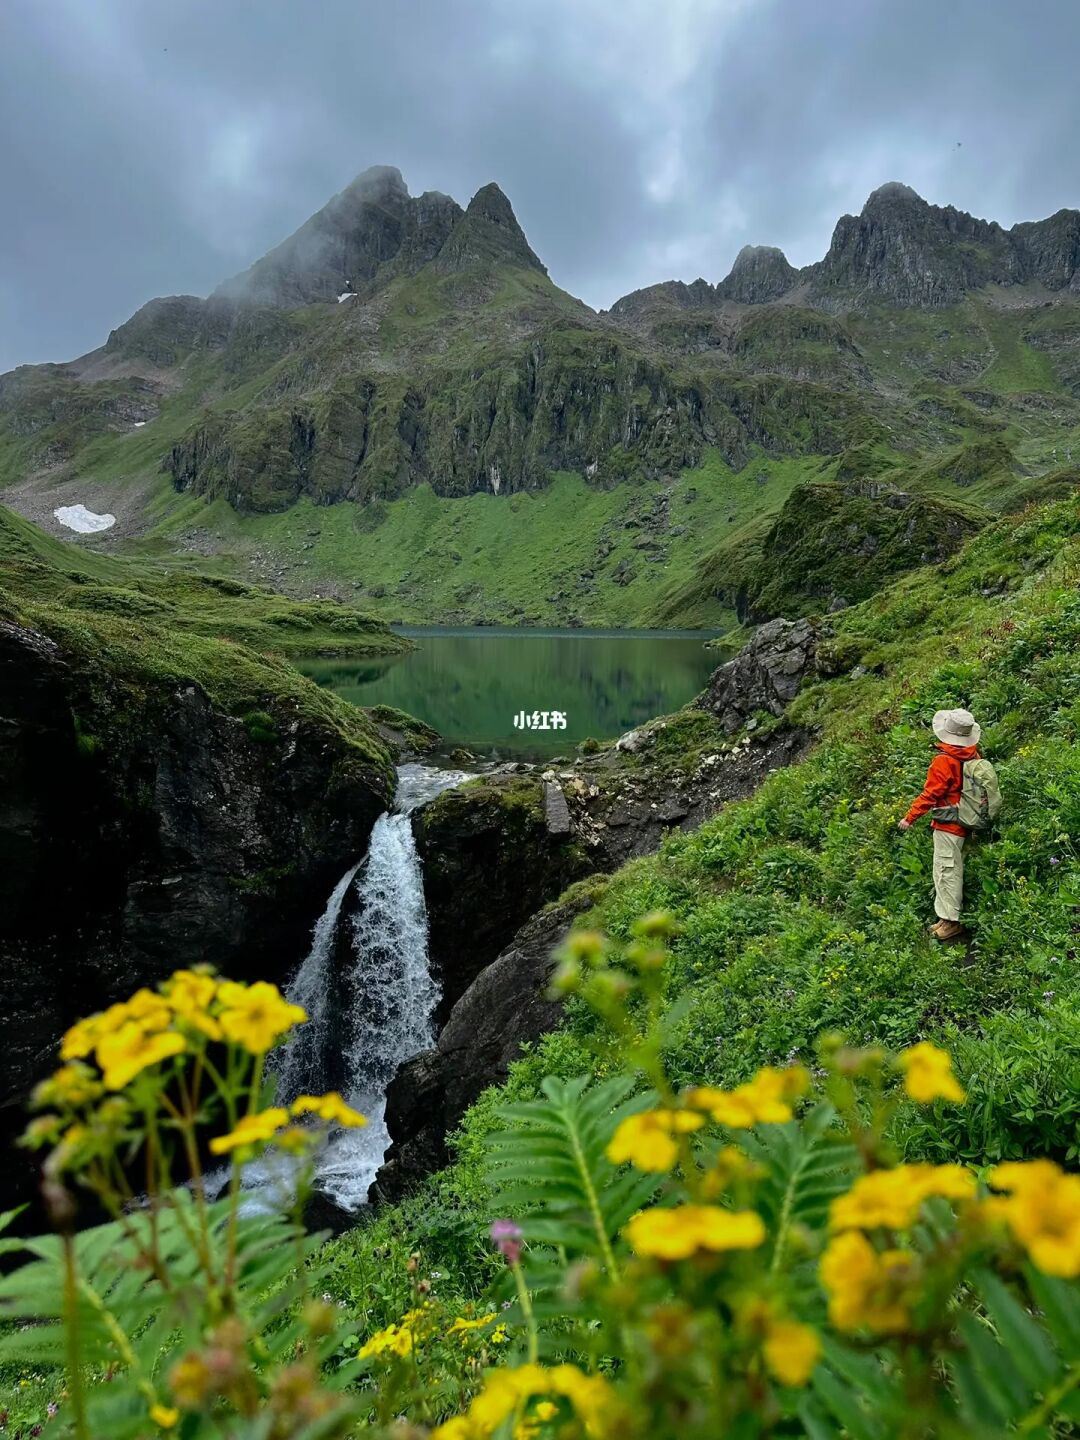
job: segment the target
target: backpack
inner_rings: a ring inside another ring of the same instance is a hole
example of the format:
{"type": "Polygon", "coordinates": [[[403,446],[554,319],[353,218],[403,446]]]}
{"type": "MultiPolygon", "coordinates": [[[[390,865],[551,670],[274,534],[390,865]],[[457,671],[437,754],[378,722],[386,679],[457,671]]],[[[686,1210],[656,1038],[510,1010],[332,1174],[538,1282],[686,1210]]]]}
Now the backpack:
{"type": "Polygon", "coordinates": [[[933,818],[941,822],[958,823],[970,831],[984,834],[990,831],[1002,808],[1002,799],[998,777],[992,763],[981,757],[963,762],[960,798],[957,805],[938,807],[932,811],[933,818]]]}

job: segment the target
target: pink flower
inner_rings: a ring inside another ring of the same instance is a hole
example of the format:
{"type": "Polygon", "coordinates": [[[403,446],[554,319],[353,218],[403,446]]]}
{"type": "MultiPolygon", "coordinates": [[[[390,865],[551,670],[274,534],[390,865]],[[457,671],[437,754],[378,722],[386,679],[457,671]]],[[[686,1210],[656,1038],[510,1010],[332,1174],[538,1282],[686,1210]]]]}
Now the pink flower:
{"type": "Polygon", "coordinates": [[[491,1240],[510,1265],[515,1265],[519,1262],[521,1254],[523,1234],[519,1226],[509,1219],[500,1219],[493,1222],[490,1228],[491,1240]]]}

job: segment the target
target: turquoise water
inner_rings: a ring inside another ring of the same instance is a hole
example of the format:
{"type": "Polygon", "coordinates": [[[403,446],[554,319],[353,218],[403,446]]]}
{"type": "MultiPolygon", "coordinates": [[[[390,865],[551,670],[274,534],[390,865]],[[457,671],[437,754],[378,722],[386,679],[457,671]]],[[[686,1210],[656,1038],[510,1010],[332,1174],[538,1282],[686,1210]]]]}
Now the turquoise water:
{"type": "Polygon", "coordinates": [[[401,632],[415,638],[418,649],[407,655],[373,659],[304,661],[303,671],[356,705],[389,704],[413,714],[439,731],[448,747],[463,746],[478,754],[543,758],[569,751],[586,738],[611,739],[659,715],[673,711],[693,699],[725,655],[703,648],[708,632],[618,632],[475,628],[426,629],[402,627],[401,632]],[[514,717],[546,711],[565,715],[565,729],[514,726],[514,717]]]}

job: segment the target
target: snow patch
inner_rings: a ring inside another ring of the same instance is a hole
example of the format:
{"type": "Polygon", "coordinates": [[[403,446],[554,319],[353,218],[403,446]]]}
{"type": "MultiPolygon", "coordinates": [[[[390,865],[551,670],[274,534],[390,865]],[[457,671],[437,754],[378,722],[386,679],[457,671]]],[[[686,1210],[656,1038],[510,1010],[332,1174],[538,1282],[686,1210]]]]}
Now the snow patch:
{"type": "Polygon", "coordinates": [[[138,422],[133,422],[134,428],[143,428],[147,422],[143,421],[136,421],[138,422]]]}
{"type": "Polygon", "coordinates": [[[64,526],[78,533],[87,534],[103,531],[116,524],[116,516],[110,513],[100,514],[91,511],[81,504],[71,506],[58,507],[53,511],[54,517],[64,526]]]}
{"type": "Polygon", "coordinates": [[[337,296],[339,304],[350,299],[355,298],[355,292],[347,291],[337,296]]]}

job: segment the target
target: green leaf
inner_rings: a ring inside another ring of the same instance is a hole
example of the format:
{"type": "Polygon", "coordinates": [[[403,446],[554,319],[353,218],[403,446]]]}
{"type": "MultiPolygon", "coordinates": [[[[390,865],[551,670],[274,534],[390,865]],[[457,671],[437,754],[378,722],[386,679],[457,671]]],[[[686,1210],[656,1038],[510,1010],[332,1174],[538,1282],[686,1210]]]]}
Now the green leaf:
{"type": "Polygon", "coordinates": [[[1002,1341],[1023,1378],[1033,1390],[1043,1391],[1061,1371],[1061,1362],[1035,1319],[1027,1313],[1001,1280],[991,1272],[982,1271],[972,1278],[1002,1341]]]}
{"type": "Polygon", "coordinates": [[[850,1389],[835,1376],[827,1366],[819,1365],[814,1372],[812,1383],[815,1392],[854,1440],[884,1440],[887,1433],[881,1421],[870,1416],[860,1405],[855,1391],[850,1389]]]}
{"type": "Polygon", "coordinates": [[[995,1409],[1009,1419],[1015,1418],[1029,1408],[1033,1397],[1008,1351],[997,1341],[988,1328],[971,1314],[963,1313],[958,1317],[957,1328],[966,1346],[972,1362],[986,1390],[993,1398],[995,1409]]]}

